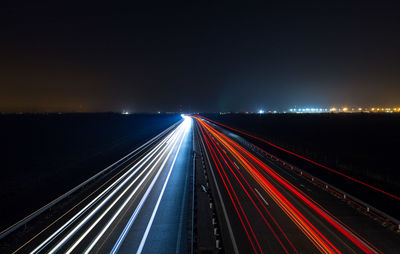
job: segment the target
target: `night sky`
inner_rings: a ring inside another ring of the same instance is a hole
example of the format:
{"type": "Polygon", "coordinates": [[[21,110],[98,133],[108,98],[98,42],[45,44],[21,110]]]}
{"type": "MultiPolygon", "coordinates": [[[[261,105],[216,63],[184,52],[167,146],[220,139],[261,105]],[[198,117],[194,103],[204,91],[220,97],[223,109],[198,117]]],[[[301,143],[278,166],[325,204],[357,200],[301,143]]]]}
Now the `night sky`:
{"type": "Polygon", "coordinates": [[[307,2],[301,1],[254,4],[236,4],[229,1],[217,4],[212,1],[199,1],[195,3],[163,4],[152,2],[146,6],[130,1],[126,4],[118,4],[113,1],[88,3],[65,1],[51,1],[41,4],[36,1],[13,1],[8,5],[2,5],[0,15],[0,111],[120,111],[124,109],[134,112],[178,111],[181,104],[184,111],[254,111],[260,108],[286,109],[292,106],[328,106],[332,105],[367,106],[400,106],[400,10],[398,1],[323,1],[307,2]]]}

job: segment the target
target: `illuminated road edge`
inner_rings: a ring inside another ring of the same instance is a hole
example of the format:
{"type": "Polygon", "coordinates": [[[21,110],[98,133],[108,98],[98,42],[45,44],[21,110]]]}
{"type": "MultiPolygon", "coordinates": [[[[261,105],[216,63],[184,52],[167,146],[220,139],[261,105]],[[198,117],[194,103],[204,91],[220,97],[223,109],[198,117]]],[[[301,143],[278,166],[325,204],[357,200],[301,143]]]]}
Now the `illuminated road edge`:
{"type": "MultiPolygon", "coordinates": [[[[335,217],[295,186],[279,175],[275,171],[227,136],[217,130],[204,120],[199,117],[195,117],[206,154],[210,154],[211,160],[210,164],[211,170],[215,171],[218,178],[217,185],[222,186],[225,194],[225,200],[230,201],[229,205],[233,208],[229,214],[229,220],[235,219],[237,223],[235,234],[240,234],[247,237],[250,249],[255,253],[264,253],[272,243],[272,239],[276,239],[275,251],[287,253],[295,252],[296,253],[306,251],[300,245],[310,248],[307,252],[338,253],[344,252],[369,253],[381,253],[378,249],[335,217]],[[300,235],[304,236],[303,240],[299,240],[300,235]],[[238,232],[240,226],[243,232],[238,232]],[[266,225],[264,231],[262,224],[266,225]],[[266,237],[267,233],[272,236],[266,237]],[[274,204],[271,208],[270,202],[274,204]],[[291,237],[296,234],[296,238],[291,237]]],[[[239,252],[243,252],[243,248],[239,248],[239,252]]],[[[243,240],[240,245],[244,245],[243,240]]]]}
{"type": "Polygon", "coordinates": [[[157,183],[163,187],[158,195],[158,199],[153,209],[151,217],[144,232],[137,251],[140,254],[145,244],[155,216],[172,172],[183,141],[191,129],[192,121],[190,117],[183,116],[184,120],[155,146],[148,151],[124,173],[112,181],[98,194],[86,202],[84,206],[69,213],[65,222],[40,233],[29,240],[14,252],[45,253],[70,253],[74,252],[89,253],[101,251],[105,252],[105,242],[109,244],[113,239],[117,238],[112,244],[111,253],[116,253],[123,242],[128,231],[134,229],[133,225],[143,206],[157,183]],[[124,224],[120,224],[123,220],[128,221],[124,224]],[[167,174],[165,178],[159,175],[167,174]],[[116,229],[122,229],[119,233],[116,229]]]}
{"type": "MultiPolygon", "coordinates": [[[[83,198],[80,202],[29,240],[12,253],[159,253],[169,252],[179,253],[183,250],[178,243],[182,234],[182,224],[177,230],[179,240],[167,241],[174,238],[161,237],[166,231],[159,230],[162,223],[172,224],[171,217],[164,217],[162,222],[160,218],[172,203],[166,204],[166,200],[171,200],[168,195],[170,188],[176,184],[173,172],[186,172],[180,163],[189,159],[192,151],[186,148],[188,135],[192,130],[193,121],[195,121],[199,144],[205,153],[221,206],[220,212],[226,223],[226,230],[220,229],[227,239],[222,238],[224,245],[232,244],[232,253],[240,253],[382,253],[379,249],[365,239],[277,172],[273,166],[268,165],[236,142],[226,133],[202,117],[183,116],[183,121],[171,127],[139,156],[134,158],[129,164],[97,189],[83,198]],[[158,239],[163,238],[163,242],[158,239]]],[[[174,204],[182,216],[185,197],[179,204],[174,204]]],[[[168,228],[168,234],[173,236],[176,225],[168,228]]],[[[177,191],[181,193],[185,191],[186,187],[177,191]]],[[[202,220],[194,223],[204,223],[202,220]]],[[[189,184],[184,182],[181,186],[189,184]]]]}

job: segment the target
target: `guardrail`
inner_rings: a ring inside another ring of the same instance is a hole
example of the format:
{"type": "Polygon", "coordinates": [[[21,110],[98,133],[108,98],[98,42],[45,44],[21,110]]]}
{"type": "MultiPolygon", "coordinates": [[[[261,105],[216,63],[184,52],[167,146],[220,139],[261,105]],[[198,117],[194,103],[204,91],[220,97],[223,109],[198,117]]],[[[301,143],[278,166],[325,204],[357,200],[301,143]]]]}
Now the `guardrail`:
{"type": "Polygon", "coordinates": [[[336,187],[316,177],[304,170],[298,168],[265,151],[257,146],[249,142],[243,138],[241,138],[236,140],[249,147],[253,151],[263,157],[268,159],[272,159],[279,163],[286,168],[290,169],[311,182],[314,183],[332,194],[337,197],[344,200],[353,205],[359,208],[368,214],[369,214],[388,224],[393,226],[396,230],[400,230],[400,220],[397,219],[374,207],[371,205],[336,187]]]}
{"type": "MultiPolygon", "coordinates": [[[[203,251],[209,251],[213,253],[220,252],[225,248],[222,238],[221,231],[220,216],[225,216],[225,220],[227,218],[226,212],[223,203],[221,195],[217,185],[215,176],[213,173],[212,169],[207,153],[205,145],[200,133],[198,125],[196,128],[197,132],[199,153],[198,151],[199,160],[197,161],[201,161],[200,169],[202,169],[203,174],[199,173],[204,176],[203,183],[206,185],[200,185],[198,181],[197,184],[201,186],[202,192],[207,193],[207,197],[202,199],[203,205],[208,202],[209,207],[209,211],[208,216],[203,214],[201,222],[206,222],[209,218],[211,221],[211,226],[207,228],[212,230],[212,236],[208,240],[204,240],[207,237],[203,237],[203,241],[208,248],[203,249],[203,251]],[[217,204],[213,197],[213,190],[210,180],[212,176],[215,189],[221,203],[221,208],[224,212],[218,216],[217,209],[217,204]],[[209,166],[207,167],[205,158],[206,158],[209,166]],[[214,245],[212,245],[212,241],[216,241],[214,245]],[[207,174],[211,173],[211,177],[207,174]],[[207,173],[207,169],[209,170],[207,173]]],[[[234,253],[238,253],[235,243],[233,246],[234,253]]],[[[234,242],[234,238],[232,241],[234,242]]]]}
{"type": "Polygon", "coordinates": [[[55,205],[67,197],[71,195],[88,184],[96,179],[100,176],[112,171],[111,169],[115,170],[133,157],[167,133],[172,129],[176,127],[182,120],[181,120],[171,126],[154,137],[152,138],[142,145],[126,155],[125,156],[91,177],[72,189],[37,210],[14,224],[4,230],[0,234],[0,240],[2,239],[22,226],[26,225],[30,221],[38,216],[44,212],[50,209],[55,205]]]}
{"type": "MultiPolygon", "coordinates": [[[[346,192],[326,182],[319,178],[314,176],[306,171],[298,168],[267,152],[255,145],[246,140],[242,137],[236,135],[235,139],[240,143],[245,145],[258,154],[263,158],[272,159],[279,163],[283,166],[295,172],[301,176],[314,183],[335,196],[346,201],[351,204],[357,207],[366,213],[394,227],[395,230],[400,231],[400,220],[395,218],[365,202],[346,192]]],[[[227,131],[223,127],[217,126],[218,127],[227,131]]],[[[215,126],[215,124],[211,123],[215,126]]]]}
{"type": "MultiPolygon", "coordinates": [[[[196,184],[195,179],[196,157],[196,153],[194,147],[193,149],[193,156],[192,175],[192,196],[191,209],[192,207],[191,216],[191,240],[190,238],[191,242],[190,253],[193,254],[195,253],[195,249],[194,247],[195,241],[194,236],[195,238],[195,226],[194,228],[195,222],[195,197],[196,199],[195,190],[195,186],[196,184]]],[[[193,148],[194,146],[194,133],[193,135],[193,148]]]]}

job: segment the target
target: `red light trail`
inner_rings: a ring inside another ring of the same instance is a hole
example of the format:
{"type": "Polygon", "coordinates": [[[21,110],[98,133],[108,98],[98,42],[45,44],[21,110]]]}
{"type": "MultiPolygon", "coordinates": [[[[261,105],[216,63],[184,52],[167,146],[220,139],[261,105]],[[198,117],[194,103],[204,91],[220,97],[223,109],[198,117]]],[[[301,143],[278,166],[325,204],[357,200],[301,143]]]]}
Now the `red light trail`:
{"type": "MultiPolygon", "coordinates": [[[[275,237],[282,247],[284,249],[285,253],[289,253],[278,237],[273,229],[264,216],[262,212],[251,197],[250,195],[237,176],[229,165],[228,163],[221,152],[222,147],[221,149],[220,147],[211,137],[208,133],[204,134],[203,127],[200,127],[200,129],[205,138],[206,137],[207,134],[208,140],[206,139],[205,139],[207,144],[209,148],[210,146],[214,154],[215,154],[214,148],[216,149],[222,158],[225,163],[233,174],[240,185],[245,192],[247,196],[251,201],[252,203],[256,208],[259,213],[262,217],[265,222],[274,235],[275,237]],[[215,147],[213,148],[212,148],[210,144],[209,139],[213,145],[215,147]]],[[[296,253],[298,253],[298,252],[282,230],[279,225],[274,219],[266,208],[261,201],[262,200],[259,200],[262,205],[271,218],[280,230],[296,253]]],[[[254,192],[253,188],[251,188],[249,184],[243,176],[240,171],[238,171],[242,178],[246,183],[246,184],[256,197],[259,199],[258,195],[254,192]]],[[[230,161],[232,165],[234,165],[233,163],[227,155],[224,156],[230,161]]],[[[219,164],[221,164],[220,161],[219,164]]],[[[219,162],[218,158],[217,159],[219,162]]]]}
{"type": "MultiPolygon", "coordinates": [[[[221,173],[222,167],[222,165],[218,159],[219,158],[215,159],[216,155],[214,150],[211,146],[208,140],[205,139],[208,147],[210,151],[212,151],[211,155],[215,165],[222,180],[225,188],[234,206],[236,212],[239,218],[248,238],[250,242],[255,253],[257,253],[256,249],[252,240],[252,238],[249,233],[247,228],[244,223],[240,212],[239,211],[230,191],[230,189],[227,185],[225,180],[221,173]],[[216,161],[217,159],[218,163],[217,165],[216,161]]],[[[252,235],[255,237],[250,225],[246,216],[247,224],[250,228],[252,232],[252,235]]],[[[238,203],[241,208],[242,213],[244,214],[244,212],[238,200],[238,203]]],[[[235,193],[235,192],[230,184],[231,190],[235,193]]],[[[258,243],[258,247],[261,251],[261,248],[258,243]]],[[[236,193],[235,195],[236,201],[237,199],[236,193]]],[[[203,132],[203,136],[204,138],[204,134],[203,132]]],[[[230,183],[228,179],[229,185],[230,183]]]]}
{"type": "Polygon", "coordinates": [[[254,252],[262,252],[259,241],[238,198],[238,194],[235,190],[225,171],[219,156],[232,174],[248,199],[255,208],[285,253],[290,253],[283,242],[288,243],[293,251],[297,253],[298,251],[282,228],[270,213],[239,169],[221,146],[225,147],[230,153],[234,157],[269,196],[312,243],[317,249],[324,253],[340,253],[339,249],[310,221],[296,208],[294,204],[285,197],[281,191],[269,181],[257,167],[279,184],[279,188],[283,188],[304,204],[315,214],[319,216],[319,220],[331,225],[340,234],[363,252],[368,253],[379,253],[379,251],[368,242],[345,225],[308,196],[277,173],[242,147],[198,117],[194,117],[199,127],[202,137],[206,144],[215,165],[238,215],[242,225],[251,244],[254,252]],[[278,231],[275,231],[264,215],[264,210],[269,217],[278,231]],[[261,206],[257,205],[252,195],[256,197],[261,206]],[[282,240],[277,234],[283,235],[282,240]],[[242,218],[242,214],[246,222],[245,224],[242,218]],[[250,194],[247,188],[251,190],[250,194]],[[233,193],[234,198],[232,197],[231,192],[233,193]],[[240,210],[236,207],[239,206],[240,210]]]}
{"type": "Polygon", "coordinates": [[[303,156],[281,147],[266,140],[247,133],[243,131],[239,130],[217,122],[202,116],[198,118],[201,118],[234,131],[245,135],[260,141],[280,150],[297,157],[311,163],[315,165],[323,168],[329,171],[337,174],[357,183],[365,186],[397,200],[400,200],[400,197],[397,196],[393,194],[389,193],[374,186],[368,184],[362,181],[356,179],[338,171],[326,166],[312,160],[303,156]]]}

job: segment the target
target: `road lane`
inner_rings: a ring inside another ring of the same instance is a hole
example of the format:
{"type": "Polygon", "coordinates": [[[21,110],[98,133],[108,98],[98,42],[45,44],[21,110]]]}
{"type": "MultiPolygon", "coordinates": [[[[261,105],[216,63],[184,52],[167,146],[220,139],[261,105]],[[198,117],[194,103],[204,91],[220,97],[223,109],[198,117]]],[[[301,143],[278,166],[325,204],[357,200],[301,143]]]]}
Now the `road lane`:
{"type": "Polygon", "coordinates": [[[230,201],[230,217],[237,218],[232,220],[234,225],[236,238],[248,239],[246,246],[242,241],[238,244],[241,252],[247,249],[257,253],[261,253],[269,251],[287,253],[305,252],[310,253],[314,252],[337,253],[341,252],[352,253],[361,253],[366,252],[379,253],[378,249],[361,237],[322,208],[318,204],[277,174],[269,167],[255,158],[247,151],[200,119],[197,120],[202,139],[207,146],[206,152],[213,158],[218,177],[217,185],[224,186],[225,199],[230,201]]]}
{"type": "MultiPolygon", "coordinates": [[[[161,197],[159,190],[161,188],[166,189],[168,178],[175,179],[172,169],[181,150],[186,155],[183,161],[179,158],[178,163],[181,171],[187,170],[184,166],[186,158],[190,162],[191,145],[190,140],[191,119],[187,118],[167,135],[141,155],[137,160],[106,184],[91,194],[89,198],[64,214],[63,218],[53,223],[33,238],[20,246],[15,252],[22,253],[75,253],[110,252],[114,246],[121,245],[124,241],[123,235],[132,230],[135,234],[139,233],[135,229],[135,219],[139,219],[138,215],[146,211],[142,208],[148,205],[150,197],[161,197]]],[[[182,172],[177,185],[187,187],[187,176],[182,172]]],[[[175,227],[182,226],[187,225],[181,222],[175,227]]],[[[162,201],[159,206],[165,207],[162,201]]],[[[184,243],[185,238],[181,236],[184,243]]],[[[180,204],[179,209],[184,205],[180,204]]],[[[175,244],[173,244],[175,252],[175,244]]]]}
{"type": "Polygon", "coordinates": [[[182,148],[175,154],[174,163],[170,168],[168,174],[163,181],[163,185],[154,190],[154,194],[149,200],[143,208],[143,212],[139,216],[137,221],[134,226],[137,229],[128,233],[125,240],[120,249],[120,253],[130,253],[134,252],[141,253],[186,253],[190,247],[187,242],[187,234],[186,230],[189,224],[187,213],[189,196],[187,195],[188,191],[189,176],[192,169],[192,131],[190,127],[190,130],[182,141],[182,148]]]}
{"type": "Polygon", "coordinates": [[[212,176],[210,187],[214,197],[218,197],[217,212],[222,214],[223,221],[222,232],[215,231],[214,235],[222,233],[224,251],[234,253],[381,253],[380,249],[374,246],[374,239],[363,237],[337,218],[328,210],[311,198],[300,183],[294,174],[282,174],[282,170],[275,165],[262,161],[236,142],[221,129],[205,121],[185,116],[182,122],[135,158],[122,170],[113,176],[96,190],[86,196],[75,206],[33,238],[20,245],[15,252],[22,253],[186,253],[191,249],[188,232],[191,223],[189,213],[190,172],[192,172],[193,138],[198,138],[202,152],[208,163],[208,175],[212,176]]]}

